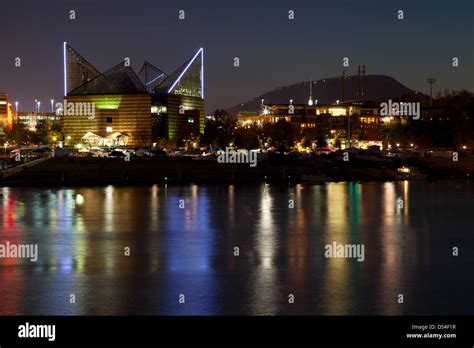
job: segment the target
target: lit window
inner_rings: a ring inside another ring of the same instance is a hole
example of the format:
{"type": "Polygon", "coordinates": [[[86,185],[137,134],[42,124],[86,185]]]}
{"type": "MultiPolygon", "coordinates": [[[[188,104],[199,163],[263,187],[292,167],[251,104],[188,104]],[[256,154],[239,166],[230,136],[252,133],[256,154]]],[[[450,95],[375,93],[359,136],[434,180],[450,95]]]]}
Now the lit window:
{"type": "Polygon", "coordinates": [[[167,111],[167,107],[165,106],[151,106],[151,113],[158,113],[158,114],[162,113],[166,113],[167,111]]]}

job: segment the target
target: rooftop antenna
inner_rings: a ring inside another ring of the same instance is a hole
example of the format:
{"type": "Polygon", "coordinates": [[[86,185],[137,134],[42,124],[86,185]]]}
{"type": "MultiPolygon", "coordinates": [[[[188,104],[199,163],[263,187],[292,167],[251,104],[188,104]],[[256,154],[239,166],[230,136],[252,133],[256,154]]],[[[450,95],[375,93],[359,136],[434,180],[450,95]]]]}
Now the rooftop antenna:
{"type": "Polygon", "coordinates": [[[345,80],[346,76],[345,75],[346,71],[344,70],[343,69],[342,78],[342,96],[341,100],[344,101],[345,99],[345,80]]]}
{"type": "Polygon", "coordinates": [[[312,106],[313,105],[312,92],[312,79],[310,79],[310,87],[309,85],[310,89],[309,98],[308,105],[312,106]]]}
{"type": "Polygon", "coordinates": [[[357,99],[360,100],[361,98],[361,65],[358,65],[358,69],[357,86],[357,99]]]}
{"type": "Polygon", "coordinates": [[[362,72],[361,89],[361,98],[363,102],[364,99],[364,82],[365,78],[366,66],[364,63],[362,66],[362,72]]]}
{"type": "Polygon", "coordinates": [[[432,106],[433,98],[432,99],[433,84],[437,83],[436,82],[436,78],[427,78],[427,80],[426,80],[430,86],[430,106],[432,106]]]}

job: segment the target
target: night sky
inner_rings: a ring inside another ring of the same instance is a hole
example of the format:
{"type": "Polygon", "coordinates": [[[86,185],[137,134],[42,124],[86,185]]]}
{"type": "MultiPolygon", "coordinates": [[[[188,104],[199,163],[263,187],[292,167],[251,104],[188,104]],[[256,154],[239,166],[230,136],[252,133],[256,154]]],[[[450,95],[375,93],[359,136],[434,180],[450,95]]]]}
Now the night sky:
{"type": "Polygon", "coordinates": [[[437,78],[435,90],[467,88],[474,91],[474,0],[393,1],[241,0],[160,1],[156,0],[36,0],[1,0],[0,5],[0,91],[8,93],[10,101],[20,101],[19,111],[30,111],[34,109],[34,98],[42,101],[41,111],[50,111],[50,99],[61,100],[63,88],[62,43],[66,41],[102,72],[129,57],[137,74],[145,59],[169,74],[196,52],[200,47],[204,47],[206,112],[244,102],[274,88],[312,79],[332,77],[341,74],[343,57],[350,57],[349,75],[356,74],[357,64],[367,64],[367,74],[384,74],[392,76],[410,88],[428,92],[426,77],[437,78]],[[453,68],[451,64],[452,57],[459,57],[459,68],[453,68]],[[22,58],[22,66],[18,69],[14,65],[15,56],[22,58]],[[185,10],[186,17],[184,21],[178,19],[179,9],[185,10]],[[404,10],[405,20],[397,20],[398,9],[404,10]],[[233,57],[240,57],[240,68],[233,67],[233,57]],[[288,10],[295,10],[295,20],[288,20],[288,10]],[[70,9],[76,10],[76,20],[69,20],[70,9]]]}

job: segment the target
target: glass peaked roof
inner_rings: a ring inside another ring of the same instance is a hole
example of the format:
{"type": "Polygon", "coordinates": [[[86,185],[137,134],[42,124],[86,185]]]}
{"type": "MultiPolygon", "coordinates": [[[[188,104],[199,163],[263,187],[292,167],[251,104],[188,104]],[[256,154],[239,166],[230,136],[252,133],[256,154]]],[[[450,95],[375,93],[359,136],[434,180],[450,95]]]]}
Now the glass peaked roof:
{"type": "Polygon", "coordinates": [[[131,67],[125,67],[123,61],[101,75],[70,92],[68,95],[111,94],[126,94],[147,93],[147,91],[136,74],[131,67]]]}
{"type": "Polygon", "coordinates": [[[160,84],[154,91],[158,93],[163,93],[204,98],[203,83],[203,50],[201,47],[195,55],[181,66],[160,84]]]}
{"type": "Polygon", "coordinates": [[[170,76],[147,61],[143,65],[138,76],[131,67],[125,66],[123,62],[101,74],[100,72],[64,41],[64,95],[90,95],[151,93],[164,94],[172,94],[195,97],[204,98],[204,64],[203,48],[199,49],[193,56],[175,71],[170,76]]]}
{"type": "Polygon", "coordinates": [[[94,78],[101,74],[97,69],[78,53],[70,46],[66,43],[64,43],[64,53],[65,93],[66,94],[94,78]]]}
{"type": "Polygon", "coordinates": [[[141,81],[146,88],[149,93],[150,93],[169,76],[167,74],[158,68],[147,61],[145,61],[138,75],[141,81]]]}

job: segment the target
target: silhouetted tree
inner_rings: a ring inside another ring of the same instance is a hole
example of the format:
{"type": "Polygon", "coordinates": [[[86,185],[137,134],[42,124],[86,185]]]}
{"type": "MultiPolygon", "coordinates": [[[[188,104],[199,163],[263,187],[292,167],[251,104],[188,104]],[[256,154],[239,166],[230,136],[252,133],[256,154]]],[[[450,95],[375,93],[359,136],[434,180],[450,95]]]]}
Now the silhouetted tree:
{"type": "Polygon", "coordinates": [[[8,142],[12,143],[12,142],[19,146],[24,145],[30,142],[31,136],[31,132],[30,132],[25,124],[19,122],[15,122],[13,126],[12,130],[6,134],[6,138],[8,142]]]}

